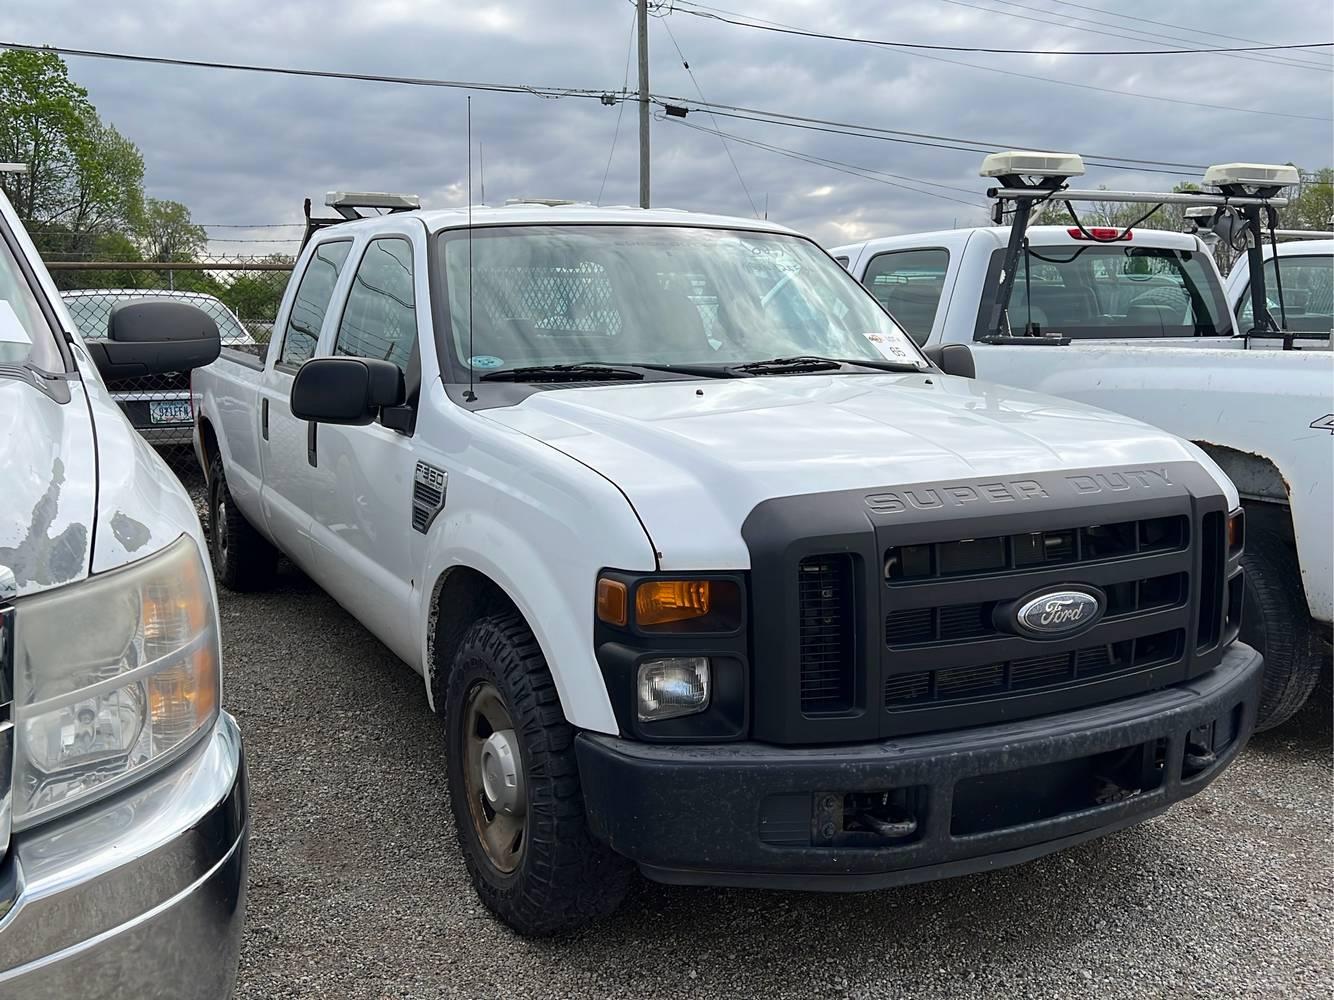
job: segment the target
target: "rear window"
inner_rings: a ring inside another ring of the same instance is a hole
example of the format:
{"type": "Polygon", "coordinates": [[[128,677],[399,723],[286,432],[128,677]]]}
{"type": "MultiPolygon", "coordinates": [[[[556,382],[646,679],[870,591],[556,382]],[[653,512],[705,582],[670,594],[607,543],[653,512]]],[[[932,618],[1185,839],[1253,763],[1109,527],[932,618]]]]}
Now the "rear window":
{"type": "MultiPolygon", "coordinates": [[[[1223,289],[1207,257],[1198,251],[1116,245],[1034,247],[1019,259],[1009,311],[1011,330],[1018,335],[1030,326],[1038,333],[1081,339],[1125,339],[1232,335],[1223,289]]],[[[1000,284],[1004,250],[997,250],[993,256],[977,325],[978,337],[994,334],[985,327],[1000,284]]]]}
{"type": "MultiPolygon", "coordinates": [[[[1281,311],[1273,259],[1266,261],[1264,267],[1266,297],[1271,316],[1281,325],[1286,316],[1286,328],[1293,331],[1328,333],[1334,330],[1334,257],[1327,255],[1309,255],[1295,256],[1283,255],[1280,270],[1283,288],[1283,302],[1281,311]]],[[[1251,329],[1253,317],[1249,282],[1237,313],[1239,330],[1245,331],[1251,329]]]]}

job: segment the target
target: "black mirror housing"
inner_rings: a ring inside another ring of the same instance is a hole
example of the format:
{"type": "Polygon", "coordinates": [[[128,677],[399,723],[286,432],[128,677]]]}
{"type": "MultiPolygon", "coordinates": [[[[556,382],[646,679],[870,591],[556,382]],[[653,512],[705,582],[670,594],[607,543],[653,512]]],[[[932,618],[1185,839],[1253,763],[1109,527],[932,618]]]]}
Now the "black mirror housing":
{"type": "Polygon", "coordinates": [[[108,322],[107,339],[87,341],[86,345],[98,369],[105,379],[118,379],[173,372],[185,372],[211,364],[220,355],[221,341],[216,322],[203,311],[187,303],[161,299],[122,302],[113,307],[108,322]]]}
{"type": "Polygon", "coordinates": [[[968,346],[961,344],[948,344],[923,350],[929,359],[947,374],[961,377],[976,378],[976,369],[975,360],[968,346]]]}
{"type": "Polygon", "coordinates": [[[334,424],[364,425],[373,422],[382,409],[402,406],[406,395],[404,374],[395,364],[384,360],[348,357],[326,357],[307,360],[298,371],[291,388],[290,403],[293,415],[299,419],[334,424]]]}

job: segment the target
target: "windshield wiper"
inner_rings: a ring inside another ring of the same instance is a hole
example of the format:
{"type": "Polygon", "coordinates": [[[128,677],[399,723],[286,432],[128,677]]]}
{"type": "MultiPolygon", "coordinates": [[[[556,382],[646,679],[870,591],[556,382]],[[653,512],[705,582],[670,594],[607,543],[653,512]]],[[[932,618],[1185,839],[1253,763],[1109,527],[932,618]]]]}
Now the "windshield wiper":
{"type": "Polygon", "coordinates": [[[553,381],[624,381],[641,380],[645,377],[641,371],[595,364],[551,364],[528,366],[487,372],[476,377],[483,381],[540,382],[553,381]]]}
{"type": "Polygon", "coordinates": [[[773,374],[840,370],[845,365],[866,367],[881,371],[913,373],[923,371],[921,367],[910,362],[866,359],[839,359],[816,356],[794,356],[751,362],[728,366],[728,370],[756,374],[773,374]]]}

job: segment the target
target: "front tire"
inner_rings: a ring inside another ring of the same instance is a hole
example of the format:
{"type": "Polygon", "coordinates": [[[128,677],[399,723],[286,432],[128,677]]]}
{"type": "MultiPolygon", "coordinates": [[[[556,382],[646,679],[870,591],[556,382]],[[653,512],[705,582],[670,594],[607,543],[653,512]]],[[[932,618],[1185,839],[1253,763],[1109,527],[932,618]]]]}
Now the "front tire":
{"type": "Polygon", "coordinates": [[[450,799],[460,845],[474,886],[485,907],[524,936],[544,936],[571,931],[616,909],[628,889],[631,865],[593,837],[587,826],[574,748],[574,729],[564,718],[551,676],[533,635],[517,612],[482,618],[471,627],[460,644],[445,691],[450,799]]]}
{"type": "Polygon", "coordinates": [[[1281,536],[1265,530],[1248,529],[1242,564],[1245,571],[1241,639],[1264,656],[1261,700],[1256,727],[1257,731],[1272,729],[1287,721],[1304,705],[1320,679],[1323,660],[1301,584],[1300,569],[1292,549],[1281,536]]]}
{"type": "Polygon", "coordinates": [[[218,582],[230,590],[241,592],[264,589],[271,584],[276,572],[278,553],[270,543],[250,524],[231,498],[220,456],[213,456],[208,475],[208,487],[210,535],[209,544],[211,559],[218,582]]]}

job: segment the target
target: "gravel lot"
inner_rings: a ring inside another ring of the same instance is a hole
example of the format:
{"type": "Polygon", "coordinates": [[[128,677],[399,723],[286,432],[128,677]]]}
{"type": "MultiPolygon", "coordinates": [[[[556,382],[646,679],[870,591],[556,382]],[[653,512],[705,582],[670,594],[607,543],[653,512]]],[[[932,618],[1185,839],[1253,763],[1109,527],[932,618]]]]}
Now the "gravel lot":
{"type": "Polygon", "coordinates": [[[446,808],[442,726],[427,708],[421,681],[312,583],[287,567],[273,593],[222,596],[227,706],[239,717],[248,744],[253,824],[248,921],[239,997],[636,997],[640,996],[905,997],[1085,996],[1138,997],[1328,996],[1334,992],[1331,839],[1331,716],[1328,690],[1292,724],[1254,741],[1241,760],[1207,792],[1148,824],[1020,868],[867,895],[835,896],[661,887],[643,881],[613,920],[564,941],[532,943],[516,937],[486,915],[471,892],[446,808]]]}

